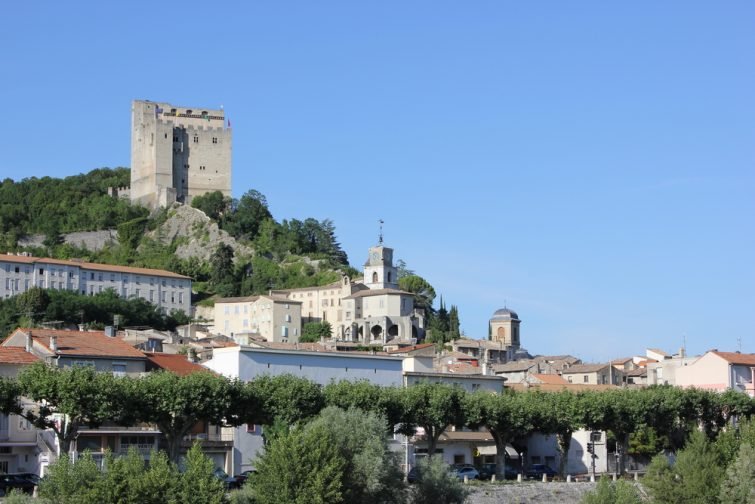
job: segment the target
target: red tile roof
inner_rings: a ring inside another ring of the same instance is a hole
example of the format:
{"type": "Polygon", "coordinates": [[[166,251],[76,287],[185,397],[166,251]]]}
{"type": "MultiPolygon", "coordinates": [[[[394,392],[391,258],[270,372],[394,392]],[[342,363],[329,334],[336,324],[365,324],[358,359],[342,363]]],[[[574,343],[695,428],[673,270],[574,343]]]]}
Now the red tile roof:
{"type": "Polygon", "coordinates": [[[165,370],[175,373],[176,375],[183,376],[198,372],[207,372],[211,370],[199,364],[189,361],[187,356],[178,354],[150,353],[144,353],[150,363],[159,368],[165,370]]]}
{"type": "Polygon", "coordinates": [[[3,342],[3,346],[8,347],[7,343],[19,333],[24,335],[30,333],[33,340],[51,352],[50,345],[50,337],[56,337],[57,353],[61,355],[70,355],[112,358],[145,358],[143,353],[118,338],[109,337],[105,335],[103,331],[78,331],[43,329],[35,329],[18,328],[3,342]]]}
{"type": "Polygon", "coordinates": [[[722,358],[732,364],[739,365],[751,366],[755,366],[755,354],[746,354],[735,352],[725,352],[713,351],[714,354],[722,358]]]}
{"type": "Polygon", "coordinates": [[[19,347],[0,347],[0,364],[32,364],[39,361],[38,357],[26,351],[25,348],[19,347]]]}
{"type": "Polygon", "coordinates": [[[152,269],[135,267],[113,265],[87,262],[80,260],[62,260],[49,258],[21,256],[0,254],[0,261],[21,263],[28,264],[48,264],[69,266],[73,266],[90,270],[127,273],[185,279],[191,279],[189,277],[165,270],[152,269]]]}
{"type": "Polygon", "coordinates": [[[406,353],[424,349],[435,346],[433,343],[425,343],[407,347],[403,347],[398,349],[389,351],[388,354],[406,353]]]}
{"type": "Polygon", "coordinates": [[[531,376],[537,379],[540,383],[545,384],[550,384],[559,385],[568,384],[568,381],[558,375],[552,374],[532,374],[531,376]]]}

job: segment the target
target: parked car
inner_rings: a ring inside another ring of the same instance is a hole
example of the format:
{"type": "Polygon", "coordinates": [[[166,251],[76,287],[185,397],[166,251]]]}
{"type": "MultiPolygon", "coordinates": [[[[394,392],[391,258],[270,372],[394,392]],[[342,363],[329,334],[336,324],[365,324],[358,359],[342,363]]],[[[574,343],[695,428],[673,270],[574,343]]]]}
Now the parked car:
{"type": "Polygon", "coordinates": [[[231,489],[236,488],[236,479],[228,475],[222,468],[216,467],[213,474],[217,478],[222,481],[226,489],[231,489]]]}
{"type": "Polygon", "coordinates": [[[525,472],[527,479],[542,479],[543,474],[545,474],[551,478],[559,474],[555,470],[544,464],[534,464],[525,472]]]}
{"type": "Polygon", "coordinates": [[[0,475],[0,496],[5,496],[13,489],[21,490],[23,493],[32,494],[36,485],[32,480],[29,473],[23,473],[19,474],[4,474],[0,475]]]}
{"type": "Polygon", "coordinates": [[[32,482],[35,486],[39,485],[41,479],[37,474],[28,472],[26,473],[13,473],[13,475],[23,478],[24,478],[32,482]]]}
{"type": "Polygon", "coordinates": [[[411,484],[417,482],[420,477],[419,467],[416,466],[411,469],[407,475],[407,482],[411,484]]]}
{"type": "Polygon", "coordinates": [[[256,470],[252,469],[253,470],[248,470],[244,471],[239,474],[233,476],[235,483],[235,487],[238,488],[242,487],[244,483],[248,480],[251,475],[256,473],[256,470]]]}
{"type": "Polygon", "coordinates": [[[475,479],[480,479],[480,474],[478,470],[472,466],[465,466],[460,468],[453,468],[453,474],[458,478],[462,480],[466,477],[470,480],[475,479]]]}

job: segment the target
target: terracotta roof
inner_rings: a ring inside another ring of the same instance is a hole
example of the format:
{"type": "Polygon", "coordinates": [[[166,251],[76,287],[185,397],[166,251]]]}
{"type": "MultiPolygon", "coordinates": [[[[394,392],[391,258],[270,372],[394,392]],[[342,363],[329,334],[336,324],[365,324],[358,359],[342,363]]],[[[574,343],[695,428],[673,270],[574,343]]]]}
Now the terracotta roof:
{"type": "Polygon", "coordinates": [[[185,279],[191,279],[189,277],[172,272],[164,270],[153,269],[85,262],[81,260],[63,260],[48,258],[19,256],[13,255],[0,254],[0,261],[15,262],[27,264],[48,264],[78,267],[83,269],[101,271],[158,276],[185,279]]]}
{"type": "Polygon", "coordinates": [[[475,432],[446,430],[440,435],[439,440],[442,441],[475,441],[479,442],[490,441],[495,441],[489,431],[475,432]]]}
{"type": "Polygon", "coordinates": [[[560,385],[567,384],[569,383],[559,375],[551,374],[532,374],[531,376],[541,383],[546,384],[560,385]]]}
{"type": "Polygon", "coordinates": [[[422,350],[434,346],[434,343],[424,343],[426,344],[421,344],[408,347],[405,347],[394,350],[387,352],[390,354],[403,353],[407,353],[412,352],[418,350],[422,350]]]}
{"type": "Polygon", "coordinates": [[[628,357],[626,358],[621,358],[611,361],[611,364],[624,364],[629,361],[632,361],[633,359],[632,357],[628,357]]]}
{"type": "Polygon", "coordinates": [[[211,370],[199,364],[189,361],[187,356],[178,354],[150,353],[144,353],[149,362],[158,368],[172,372],[177,375],[182,376],[197,372],[207,372],[211,370]]]}
{"type": "Polygon", "coordinates": [[[475,357],[464,353],[455,351],[450,351],[452,352],[447,352],[439,356],[438,355],[438,359],[443,360],[447,359],[466,360],[464,361],[473,360],[479,360],[479,357],[475,357]]]}
{"type": "Polygon", "coordinates": [[[273,342],[263,341],[265,342],[255,342],[255,345],[264,348],[283,350],[296,350],[320,352],[332,351],[320,343],[295,343],[273,342]]]}
{"type": "Polygon", "coordinates": [[[280,296],[258,295],[260,296],[234,297],[222,298],[218,298],[215,300],[215,304],[231,303],[250,302],[254,302],[262,298],[269,299],[275,302],[285,303],[290,304],[303,304],[302,302],[290,299],[286,297],[280,296]]]}
{"type": "Polygon", "coordinates": [[[576,364],[572,366],[561,371],[563,375],[564,374],[585,373],[599,372],[609,366],[608,364],[576,364]]]}
{"type": "Polygon", "coordinates": [[[482,370],[480,367],[476,366],[466,363],[455,363],[446,366],[448,373],[459,374],[471,375],[475,375],[482,374],[482,370]]]}
{"type": "Polygon", "coordinates": [[[25,348],[19,347],[0,347],[0,364],[32,364],[40,360],[40,359],[31,353],[26,352],[25,348]]]}
{"type": "Polygon", "coordinates": [[[668,354],[664,351],[660,349],[654,348],[648,348],[647,350],[663,356],[668,356],[668,354]]]}
{"type": "Polygon", "coordinates": [[[496,373],[517,372],[526,371],[533,367],[537,367],[537,364],[531,361],[528,360],[524,361],[514,361],[503,364],[495,364],[491,367],[496,373]]]}
{"type": "Polygon", "coordinates": [[[650,363],[657,363],[658,361],[654,359],[644,359],[640,361],[637,364],[638,367],[645,367],[650,363]]]}
{"type": "Polygon", "coordinates": [[[534,357],[533,356],[533,361],[537,362],[541,362],[543,361],[548,362],[565,361],[570,363],[574,363],[580,360],[576,357],[569,355],[561,355],[551,356],[539,355],[534,357]]]}
{"type": "Polygon", "coordinates": [[[17,334],[31,334],[33,340],[52,353],[50,346],[50,338],[54,336],[57,341],[57,354],[62,355],[116,358],[145,358],[143,353],[120,339],[106,336],[103,331],[78,331],[43,329],[35,329],[18,328],[3,342],[3,346],[11,346],[6,344],[17,334]]]}
{"type": "Polygon", "coordinates": [[[326,285],[320,286],[304,287],[288,289],[273,289],[273,292],[278,293],[294,293],[307,291],[311,291],[325,289],[336,289],[342,287],[342,281],[337,281],[326,285]]]}
{"type": "Polygon", "coordinates": [[[510,385],[507,381],[506,387],[520,392],[528,390],[537,390],[545,392],[550,392],[569,391],[573,392],[586,391],[602,391],[620,388],[617,385],[606,385],[578,384],[569,383],[561,384],[551,384],[547,383],[539,384],[511,383],[510,385]]]}
{"type": "Polygon", "coordinates": [[[739,365],[751,366],[755,366],[755,354],[744,354],[736,352],[725,352],[713,351],[714,354],[722,358],[732,364],[739,365]]]}

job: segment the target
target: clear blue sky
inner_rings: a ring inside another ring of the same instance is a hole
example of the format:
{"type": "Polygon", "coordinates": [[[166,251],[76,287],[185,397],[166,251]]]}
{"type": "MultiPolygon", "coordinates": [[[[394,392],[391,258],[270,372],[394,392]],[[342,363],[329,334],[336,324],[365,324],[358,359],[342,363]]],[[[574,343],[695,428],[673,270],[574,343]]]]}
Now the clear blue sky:
{"type": "Polygon", "coordinates": [[[569,353],[594,361],[641,353],[648,347],[676,350],[686,336],[689,353],[713,348],[755,350],[755,1],[473,1],[280,1],[258,2],[13,2],[4,6],[0,34],[0,88],[3,100],[0,128],[0,177],[66,176],[105,166],[130,165],[130,100],[138,98],[192,106],[224,106],[234,128],[233,193],[237,197],[253,187],[267,196],[275,218],[331,218],[353,265],[360,267],[377,238],[377,219],[385,219],[385,243],[459,309],[463,329],[469,337],[486,338],[489,315],[505,303],[522,317],[522,342],[532,353],[569,353]]]}

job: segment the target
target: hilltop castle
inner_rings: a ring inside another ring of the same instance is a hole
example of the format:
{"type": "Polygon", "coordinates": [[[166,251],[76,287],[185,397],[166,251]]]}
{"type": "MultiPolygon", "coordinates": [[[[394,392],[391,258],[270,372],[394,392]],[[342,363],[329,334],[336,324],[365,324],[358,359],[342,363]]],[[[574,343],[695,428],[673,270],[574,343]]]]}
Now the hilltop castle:
{"type": "Polygon", "coordinates": [[[175,202],[189,203],[194,196],[220,190],[225,196],[231,196],[231,157],[232,139],[230,127],[226,127],[224,110],[195,109],[142,100],[133,100],[132,105],[131,169],[130,198],[132,202],[151,208],[167,206],[175,202]]]}

